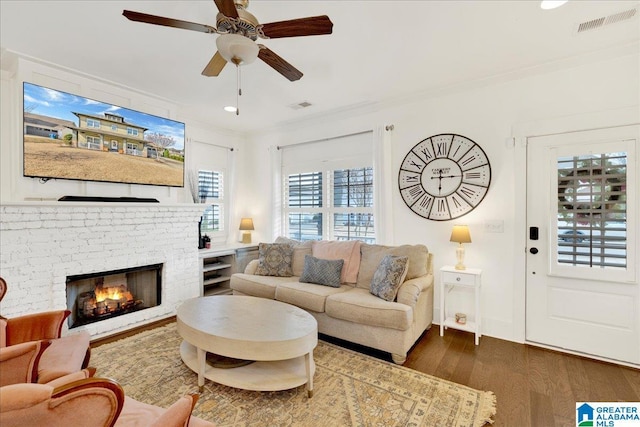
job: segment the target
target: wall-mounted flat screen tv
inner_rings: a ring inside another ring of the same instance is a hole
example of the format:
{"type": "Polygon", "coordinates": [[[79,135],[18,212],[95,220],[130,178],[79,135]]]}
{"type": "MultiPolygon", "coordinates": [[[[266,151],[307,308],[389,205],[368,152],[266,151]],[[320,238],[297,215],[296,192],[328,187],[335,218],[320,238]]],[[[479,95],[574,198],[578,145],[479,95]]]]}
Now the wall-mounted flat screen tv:
{"type": "Polygon", "coordinates": [[[62,179],[184,187],[185,127],[184,123],[97,101],[91,99],[25,82],[23,82],[23,176],[45,179],[62,179]]]}

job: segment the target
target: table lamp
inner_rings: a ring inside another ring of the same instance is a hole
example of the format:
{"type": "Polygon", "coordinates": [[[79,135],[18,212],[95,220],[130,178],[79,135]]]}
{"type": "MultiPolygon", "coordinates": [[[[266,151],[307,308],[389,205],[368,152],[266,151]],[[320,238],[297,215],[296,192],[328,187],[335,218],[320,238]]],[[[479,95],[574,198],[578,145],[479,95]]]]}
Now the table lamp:
{"type": "Polygon", "coordinates": [[[252,218],[242,218],[240,224],[239,230],[243,231],[242,235],[242,239],[241,242],[244,243],[251,243],[251,235],[250,231],[254,230],[254,227],[252,218]]]}
{"type": "Polygon", "coordinates": [[[466,268],[464,265],[464,250],[463,243],[471,243],[470,233],[468,226],[464,225],[455,225],[453,228],[450,239],[451,242],[456,242],[460,244],[456,249],[456,253],[457,263],[455,266],[455,270],[465,270],[466,268]]]}

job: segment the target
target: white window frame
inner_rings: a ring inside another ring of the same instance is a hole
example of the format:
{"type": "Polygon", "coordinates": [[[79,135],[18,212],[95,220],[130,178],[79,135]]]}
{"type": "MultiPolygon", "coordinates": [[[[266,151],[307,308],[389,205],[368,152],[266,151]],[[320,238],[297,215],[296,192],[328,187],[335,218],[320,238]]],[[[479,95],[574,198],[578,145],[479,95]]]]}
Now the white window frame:
{"type": "MultiPolygon", "coordinates": [[[[333,192],[334,171],[352,169],[371,168],[373,178],[374,152],[373,148],[374,144],[372,131],[365,131],[321,140],[280,147],[282,151],[280,163],[280,191],[281,197],[280,210],[277,214],[281,221],[281,232],[287,236],[291,235],[289,220],[289,214],[295,213],[322,214],[322,229],[319,238],[327,240],[335,240],[339,237],[335,231],[335,214],[352,213],[356,214],[361,213],[375,217],[375,208],[376,198],[372,197],[372,207],[334,207],[333,192]],[[322,190],[323,206],[310,208],[289,206],[289,176],[308,173],[322,173],[322,190]]],[[[369,242],[375,242],[375,222],[369,238],[354,236],[353,239],[360,239],[369,242]]],[[[374,193],[376,183],[374,179],[371,189],[374,193]]],[[[308,235],[306,239],[312,237],[308,235]]]]}
{"type": "MultiPolygon", "coordinates": [[[[558,227],[558,206],[552,203],[549,207],[549,237],[550,247],[549,274],[553,276],[623,282],[633,282],[636,274],[637,244],[635,240],[638,214],[636,208],[637,189],[635,140],[622,140],[614,144],[609,143],[602,146],[598,143],[586,144],[581,146],[583,156],[595,152],[627,152],[626,188],[626,268],[609,267],[599,268],[592,268],[587,266],[558,263],[556,259],[559,250],[558,243],[558,238],[560,231],[558,227]]],[[[550,162],[551,171],[557,169],[557,158],[574,154],[575,148],[571,147],[562,147],[555,150],[555,157],[550,162]]],[[[558,175],[554,172],[551,177],[549,190],[557,193],[558,185],[558,175]]]]}
{"type": "MultiPolygon", "coordinates": [[[[219,230],[203,229],[201,230],[203,235],[206,234],[214,241],[225,241],[228,235],[227,204],[225,198],[225,194],[228,194],[227,190],[228,180],[226,174],[226,169],[218,168],[211,168],[211,170],[201,168],[197,170],[198,184],[198,196],[200,199],[200,203],[210,206],[218,206],[219,224],[219,230]],[[201,189],[200,185],[201,179],[201,173],[210,173],[219,175],[219,181],[221,181],[217,196],[214,194],[201,194],[201,189]]],[[[208,208],[208,206],[203,213],[203,218],[208,208]]]]}
{"type": "Polygon", "coordinates": [[[101,126],[101,124],[99,120],[88,118],[87,121],[87,127],[94,128],[100,128],[101,126]]]}
{"type": "Polygon", "coordinates": [[[134,136],[138,136],[139,132],[138,133],[138,129],[133,128],[129,127],[127,127],[127,134],[130,135],[134,136]]]}
{"type": "MultiPolygon", "coordinates": [[[[374,205],[367,207],[343,207],[334,206],[334,172],[338,170],[361,169],[369,168],[373,170],[372,166],[363,166],[361,167],[349,167],[326,170],[318,170],[306,172],[299,172],[285,173],[283,181],[283,185],[282,194],[284,195],[282,208],[283,218],[283,229],[286,236],[296,237],[291,235],[292,230],[290,228],[289,215],[297,213],[314,215],[318,214],[322,215],[322,233],[318,238],[326,240],[338,240],[340,236],[337,236],[335,224],[335,214],[365,214],[374,217],[374,205]],[[313,173],[321,173],[322,193],[322,206],[318,207],[295,207],[289,206],[289,177],[294,175],[311,174],[313,173]]],[[[371,233],[371,237],[361,236],[357,236],[353,239],[361,240],[371,243],[375,243],[375,217],[374,224],[371,233]]]]}
{"type": "Polygon", "coordinates": [[[96,150],[100,150],[102,146],[102,141],[101,137],[97,136],[95,136],[87,135],[86,138],[87,148],[96,150]],[[97,147],[93,147],[93,145],[97,145],[97,147]]]}

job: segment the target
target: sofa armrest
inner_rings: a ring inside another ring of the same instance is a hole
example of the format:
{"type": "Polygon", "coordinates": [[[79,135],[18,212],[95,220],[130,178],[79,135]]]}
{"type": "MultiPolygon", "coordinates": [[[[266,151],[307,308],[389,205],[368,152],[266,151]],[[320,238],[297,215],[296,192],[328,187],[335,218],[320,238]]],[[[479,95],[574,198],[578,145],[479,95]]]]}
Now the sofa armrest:
{"type": "Polygon", "coordinates": [[[251,260],[245,268],[244,273],[247,274],[254,275],[259,263],[259,260],[255,259],[253,260],[251,260]]]}
{"type": "Polygon", "coordinates": [[[426,275],[405,281],[398,290],[397,298],[397,302],[414,307],[416,304],[421,293],[427,291],[432,291],[434,278],[430,273],[426,275]]]}
{"type": "Polygon", "coordinates": [[[69,316],[70,310],[58,310],[26,315],[6,320],[6,346],[37,340],[48,340],[60,338],[64,320],[69,316]]]}

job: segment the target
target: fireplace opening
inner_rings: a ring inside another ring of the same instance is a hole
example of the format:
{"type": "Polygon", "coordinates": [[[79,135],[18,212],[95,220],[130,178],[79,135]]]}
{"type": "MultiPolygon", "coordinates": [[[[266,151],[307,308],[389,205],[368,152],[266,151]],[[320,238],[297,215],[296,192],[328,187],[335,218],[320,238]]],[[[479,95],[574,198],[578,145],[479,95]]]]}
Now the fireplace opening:
{"type": "Polygon", "coordinates": [[[66,280],[67,308],[72,312],[68,319],[69,327],[73,328],[160,305],[161,301],[161,290],[162,264],[154,264],[145,266],[79,275],[68,276],[66,280]]]}

